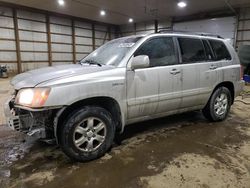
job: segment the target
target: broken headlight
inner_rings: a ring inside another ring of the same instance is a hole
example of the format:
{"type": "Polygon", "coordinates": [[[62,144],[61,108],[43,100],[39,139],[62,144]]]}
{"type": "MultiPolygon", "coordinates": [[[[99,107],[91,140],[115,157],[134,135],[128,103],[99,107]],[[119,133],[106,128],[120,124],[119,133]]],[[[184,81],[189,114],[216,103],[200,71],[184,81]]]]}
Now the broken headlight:
{"type": "Polygon", "coordinates": [[[45,103],[47,99],[50,92],[50,88],[29,88],[25,89],[20,89],[22,90],[18,91],[17,96],[15,100],[15,102],[16,104],[24,106],[37,108],[38,107],[42,107],[45,103]]]}

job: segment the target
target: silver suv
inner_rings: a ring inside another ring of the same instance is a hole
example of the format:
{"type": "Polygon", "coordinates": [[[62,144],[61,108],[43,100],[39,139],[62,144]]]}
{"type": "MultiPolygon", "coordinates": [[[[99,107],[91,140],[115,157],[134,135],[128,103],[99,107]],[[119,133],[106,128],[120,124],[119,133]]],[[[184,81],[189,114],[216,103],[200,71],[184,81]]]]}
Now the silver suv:
{"type": "Polygon", "coordinates": [[[11,81],[13,88],[13,94],[5,105],[5,113],[10,127],[18,131],[24,132],[31,136],[35,136],[46,141],[56,140],[67,156],[78,161],[88,161],[102,156],[110,148],[116,133],[122,133],[125,125],[178,113],[196,110],[201,110],[206,118],[211,121],[222,121],[227,117],[230,107],[243,88],[243,83],[241,79],[241,70],[238,57],[232,46],[225,40],[219,37],[202,34],[164,33],[158,33],[145,36],[134,36],[116,39],[109,42],[99,48],[83,59],[77,64],[49,67],[31,71],[18,75],[11,81]]]}

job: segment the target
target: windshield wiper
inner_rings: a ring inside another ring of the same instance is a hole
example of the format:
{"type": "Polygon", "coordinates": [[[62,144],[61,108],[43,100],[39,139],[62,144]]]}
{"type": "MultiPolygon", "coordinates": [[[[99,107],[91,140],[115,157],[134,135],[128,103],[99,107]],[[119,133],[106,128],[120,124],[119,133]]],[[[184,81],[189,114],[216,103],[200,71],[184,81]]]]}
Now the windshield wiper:
{"type": "Polygon", "coordinates": [[[100,66],[100,67],[103,65],[94,60],[88,59],[90,60],[86,60],[82,62],[80,62],[81,66],[83,64],[96,65],[100,66]]]}

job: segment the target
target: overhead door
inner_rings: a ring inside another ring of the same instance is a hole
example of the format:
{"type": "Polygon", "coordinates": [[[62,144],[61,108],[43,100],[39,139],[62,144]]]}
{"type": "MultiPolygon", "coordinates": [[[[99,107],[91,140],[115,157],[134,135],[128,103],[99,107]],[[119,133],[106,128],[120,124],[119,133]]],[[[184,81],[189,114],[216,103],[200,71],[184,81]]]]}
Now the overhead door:
{"type": "Polygon", "coordinates": [[[217,18],[209,19],[194,21],[182,22],[174,23],[173,25],[173,29],[177,31],[183,31],[200,32],[209,33],[219,35],[226,39],[229,39],[231,43],[232,44],[233,44],[235,36],[235,32],[236,18],[234,17],[225,17],[221,18],[217,18]]]}

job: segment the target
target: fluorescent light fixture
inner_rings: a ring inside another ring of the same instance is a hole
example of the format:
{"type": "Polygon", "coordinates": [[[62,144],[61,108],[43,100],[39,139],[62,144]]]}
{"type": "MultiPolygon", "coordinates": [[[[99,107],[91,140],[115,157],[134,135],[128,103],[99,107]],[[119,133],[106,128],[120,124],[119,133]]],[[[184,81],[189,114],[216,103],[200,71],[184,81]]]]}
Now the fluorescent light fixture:
{"type": "Polygon", "coordinates": [[[131,23],[135,20],[131,19],[133,18],[129,18],[128,22],[131,23]]]}
{"type": "Polygon", "coordinates": [[[65,4],[64,0],[58,0],[58,4],[61,6],[64,6],[65,4]]]}
{"type": "Polygon", "coordinates": [[[107,13],[103,10],[101,10],[100,13],[101,16],[105,16],[106,14],[107,13]]]}
{"type": "Polygon", "coordinates": [[[178,7],[183,8],[187,6],[187,3],[183,1],[180,1],[177,3],[178,7]]]}

